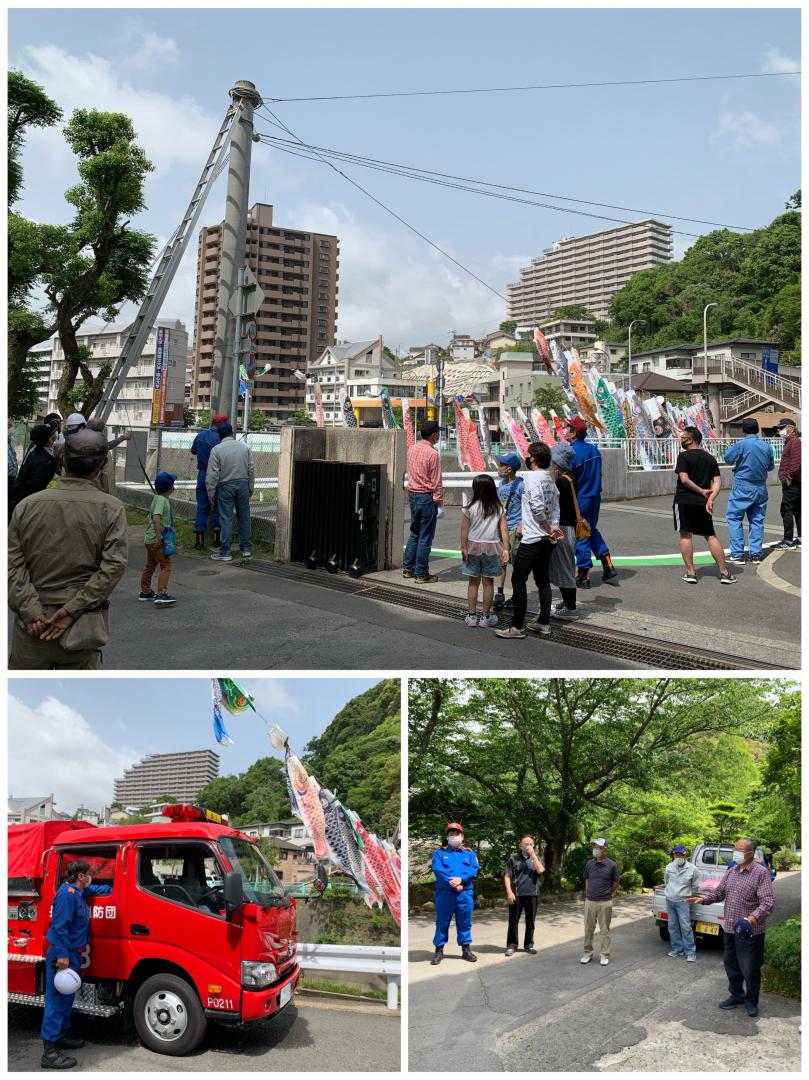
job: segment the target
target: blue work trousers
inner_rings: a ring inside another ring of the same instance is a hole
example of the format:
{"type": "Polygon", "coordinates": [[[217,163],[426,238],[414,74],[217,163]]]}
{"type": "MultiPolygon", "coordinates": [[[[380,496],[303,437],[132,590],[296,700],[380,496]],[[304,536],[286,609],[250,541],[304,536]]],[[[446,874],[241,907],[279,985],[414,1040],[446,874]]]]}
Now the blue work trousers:
{"type": "Polygon", "coordinates": [[[218,502],[220,521],[220,554],[230,554],[232,539],[232,515],[235,507],[239,537],[239,545],[241,553],[251,553],[251,527],[249,486],[247,480],[221,482],[217,487],[218,502]]]}
{"type": "Polygon", "coordinates": [[[473,889],[469,888],[459,892],[447,889],[438,889],[435,894],[436,914],[436,926],[433,944],[435,948],[442,948],[448,943],[450,923],[454,914],[458,946],[470,945],[472,941],[472,917],[474,905],[473,889]]]}
{"type": "Polygon", "coordinates": [[[590,500],[579,500],[579,508],[581,516],[587,521],[591,529],[591,535],[587,538],[576,541],[576,558],[577,568],[581,570],[588,570],[593,566],[592,555],[599,559],[609,551],[608,547],[597,526],[600,510],[601,499],[600,497],[590,500]]]}
{"type": "Polygon", "coordinates": [[[762,554],[764,534],[764,524],[768,499],[767,484],[755,484],[748,481],[734,481],[729,498],[726,513],[726,517],[732,557],[740,557],[744,552],[744,518],[747,517],[749,524],[748,547],[750,556],[762,554]]]}
{"type": "Polygon", "coordinates": [[[431,493],[409,493],[410,521],[410,530],[404,556],[404,569],[412,572],[417,576],[426,576],[429,572],[429,557],[437,523],[437,505],[431,493]]]}
{"type": "Polygon", "coordinates": [[[696,956],[696,948],[693,929],[691,921],[691,906],[684,901],[677,901],[666,898],[666,903],[668,918],[668,926],[672,951],[690,956],[696,956]]]}
{"type": "Polygon", "coordinates": [[[218,500],[218,494],[215,492],[212,509],[210,505],[206,484],[207,469],[198,469],[196,487],[196,511],[194,523],[194,533],[207,533],[209,515],[211,515],[211,524],[214,529],[219,528],[218,500]]]}
{"type": "MultiPolygon", "coordinates": [[[[40,1034],[43,1041],[56,1042],[70,1026],[72,1011],[76,995],[67,995],[59,993],[56,989],[54,983],[55,974],[54,963],[58,957],[57,951],[51,946],[46,954],[45,967],[46,985],[44,1015],[40,1034]]],[[[78,953],[68,952],[69,966],[79,973],[81,960],[78,953]]]]}

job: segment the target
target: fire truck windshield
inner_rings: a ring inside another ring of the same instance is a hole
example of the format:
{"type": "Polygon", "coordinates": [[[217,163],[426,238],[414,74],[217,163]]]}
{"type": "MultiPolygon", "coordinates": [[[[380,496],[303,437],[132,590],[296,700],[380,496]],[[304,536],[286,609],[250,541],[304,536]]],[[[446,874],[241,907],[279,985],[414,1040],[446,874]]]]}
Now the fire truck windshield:
{"type": "Polygon", "coordinates": [[[220,845],[233,870],[242,876],[245,900],[263,905],[275,904],[286,899],[286,893],[280,881],[260,851],[257,845],[237,838],[225,837],[220,840],[220,845]]]}

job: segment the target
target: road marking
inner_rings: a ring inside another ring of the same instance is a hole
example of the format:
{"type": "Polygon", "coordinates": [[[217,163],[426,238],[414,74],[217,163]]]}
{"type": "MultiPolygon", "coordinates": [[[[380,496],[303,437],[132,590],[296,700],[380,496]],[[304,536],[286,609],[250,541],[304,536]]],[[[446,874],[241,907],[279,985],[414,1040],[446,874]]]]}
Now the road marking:
{"type": "Polygon", "coordinates": [[[789,595],[801,598],[801,593],[800,588],[786,581],[775,573],[774,566],[781,557],[787,553],[785,549],[780,549],[772,554],[770,558],[758,565],[757,570],[760,577],[769,585],[789,595]]]}

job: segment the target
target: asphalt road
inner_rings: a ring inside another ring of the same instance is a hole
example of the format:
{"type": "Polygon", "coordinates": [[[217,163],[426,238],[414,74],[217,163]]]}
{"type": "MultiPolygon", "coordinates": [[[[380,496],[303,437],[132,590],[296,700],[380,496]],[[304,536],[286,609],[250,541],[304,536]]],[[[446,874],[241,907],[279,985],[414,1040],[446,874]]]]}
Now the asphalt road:
{"type": "MultiPolygon", "coordinates": [[[[75,1015],[74,1032],[89,1041],[83,1049],[71,1053],[80,1061],[76,1071],[107,1072],[241,1072],[250,1071],[295,1073],[306,1072],[392,1072],[400,1070],[400,1014],[381,1006],[315,1002],[301,995],[272,1022],[242,1032],[212,1025],[199,1049],[186,1057],[161,1056],[145,1049],[134,1032],[124,1034],[121,1021],[75,1015]]],[[[9,1014],[9,1072],[39,1071],[42,1044],[39,1038],[42,1010],[23,1006],[11,1006],[9,1014]]]]}
{"type": "MultiPolygon", "coordinates": [[[[799,1003],[764,992],[760,1000],[761,1017],[751,1020],[743,1010],[720,1010],[717,1003],[728,995],[721,950],[713,943],[699,944],[696,964],[670,958],[650,915],[651,899],[648,895],[617,900],[612,927],[611,965],[580,965],[583,904],[569,901],[539,908],[535,957],[521,952],[505,959],[506,908],[475,914],[473,948],[480,958],[474,966],[463,961],[452,936],[442,965],[431,968],[433,917],[412,914],[409,921],[409,1070],[428,1071],[436,1068],[436,1046],[442,1063],[451,1062],[452,1071],[646,1071],[651,1072],[800,1071],[799,1003]]],[[[800,873],[790,873],[775,879],[776,907],[770,926],[800,911],[800,873]]]]}

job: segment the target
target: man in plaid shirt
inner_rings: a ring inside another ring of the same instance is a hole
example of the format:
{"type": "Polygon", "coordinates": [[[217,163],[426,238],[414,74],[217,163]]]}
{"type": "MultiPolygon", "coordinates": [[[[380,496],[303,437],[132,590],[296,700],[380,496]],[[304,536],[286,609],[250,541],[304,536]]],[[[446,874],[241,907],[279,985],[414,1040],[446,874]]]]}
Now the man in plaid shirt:
{"type": "Polygon", "coordinates": [[[729,1009],[743,1004],[749,1016],[757,1016],[764,948],[766,918],[773,910],[775,901],[769,868],[754,861],[756,842],[748,837],[736,841],[732,863],[717,887],[699,897],[688,898],[687,903],[710,904],[724,900],[724,964],[729,983],[730,997],[720,1003],[720,1008],[729,1009]]]}
{"type": "Polygon", "coordinates": [[[410,513],[410,530],[403,561],[403,577],[412,579],[417,583],[435,583],[439,578],[429,572],[429,559],[438,517],[443,511],[443,496],[441,460],[435,447],[439,439],[439,425],[434,421],[427,421],[421,428],[421,439],[409,448],[407,456],[407,482],[410,513]]]}

